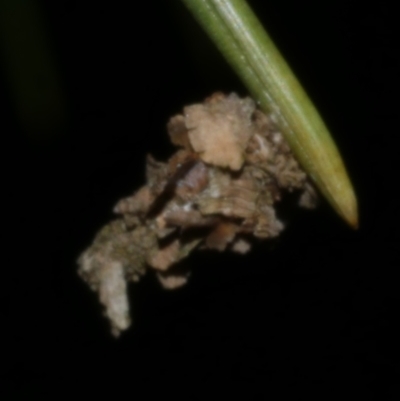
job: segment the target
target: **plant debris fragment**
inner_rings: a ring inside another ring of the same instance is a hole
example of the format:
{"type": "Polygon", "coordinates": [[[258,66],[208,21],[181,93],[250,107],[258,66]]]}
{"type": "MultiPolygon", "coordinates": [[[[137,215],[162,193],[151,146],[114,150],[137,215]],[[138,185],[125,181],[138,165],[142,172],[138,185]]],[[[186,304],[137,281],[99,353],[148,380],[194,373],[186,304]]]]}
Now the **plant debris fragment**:
{"type": "Polygon", "coordinates": [[[146,184],[130,196],[119,201],[113,210],[119,217],[102,228],[95,238],[93,244],[78,258],[79,274],[97,294],[105,309],[105,314],[111,323],[113,336],[117,336],[130,326],[130,313],[127,292],[127,282],[132,281],[137,282],[148,269],[154,270],[162,286],[167,289],[179,288],[187,282],[189,273],[181,273],[171,268],[196,249],[229,250],[243,254],[249,251],[254,241],[277,237],[285,226],[278,218],[274,206],[281,198],[284,191],[300,191],[299,203],[300,207],[313,208],[316,203],[316,192],[304,172],[299,166],[282,135],[274,125],[272,116],[268,116],[257,109],[254,101],[249,98],[242,99],[233,93],[227,96],[217,92],[202,103],[185,107],[182,114],[172,117],[167,126],[171,142],[179,148],[167,163],[156,161],[149,155],[146,164],[146,184]]]}

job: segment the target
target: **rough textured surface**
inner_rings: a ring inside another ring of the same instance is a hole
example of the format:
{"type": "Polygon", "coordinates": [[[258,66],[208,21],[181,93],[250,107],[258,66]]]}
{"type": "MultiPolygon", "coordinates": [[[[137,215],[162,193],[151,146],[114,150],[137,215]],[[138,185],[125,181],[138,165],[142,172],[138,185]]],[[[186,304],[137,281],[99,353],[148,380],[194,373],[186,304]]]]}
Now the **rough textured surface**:
{"type": "Polygon", "coordinates": [[[280,200],[284,191],[300,191],[299,205],[308,208],[315,207],[316,193],[305,174],[299,167],[282,135],[276,129],[271,119],[256,108],[254,102],[250,98],[241,99],[235,94],[225,95],[217,93],[201,104],[184,107],[184,114],[172,117],[167,126],[172,143],[181,148],[165,163],[159,162],[148,156],[146,168],[146,184],[131,196],[121,200],[116,204],[114,211],[119,217],[100,230],[93,243],[79,258],[79,274],[99,296],[112,327],[112,333],[116,336],[131,325],[127,293],[127,281],[138,281],[147,269],[155,270],[161,285],[167,289],[178,288],[187,282],[188,274],[169,271],[171,267],[197,249],[229,250],[243,254],[249,251],[253,240],[277,237],[284,227],[276,214],[274,204],[280,200]]]}
{"type": "Polygon", "coordinates": [[[250,98],[240,99],[235,96],[231,96],[225,97],[221,94],[216,94],[203,104],[192,105],[184,108],[184,123],[188,133],[190,143],[195,151],[203,161],[218,167],[226,167],[237,172],[242,166],[245,159],[244,151],[249,140],[254,135],[254,127],[251,121],[251,117],[255,109],[255,104],[250,98]]]}

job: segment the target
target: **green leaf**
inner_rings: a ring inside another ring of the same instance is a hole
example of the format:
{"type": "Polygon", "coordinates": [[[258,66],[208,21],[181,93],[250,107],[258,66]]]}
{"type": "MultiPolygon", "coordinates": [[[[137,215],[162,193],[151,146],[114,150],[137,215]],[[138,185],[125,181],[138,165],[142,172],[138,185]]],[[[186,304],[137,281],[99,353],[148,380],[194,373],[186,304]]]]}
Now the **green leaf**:
{"type": "Polygon", "coordinates": [[[253,97],[257,100],[263,110],[275,116],[279,127],[297,158],[322,193],[341,217],[356,229],[358,225],[357,199],[338,150],[328,130],[316,109],[274,44],[245,0],[182,0],[244,83],[253,97]]]}

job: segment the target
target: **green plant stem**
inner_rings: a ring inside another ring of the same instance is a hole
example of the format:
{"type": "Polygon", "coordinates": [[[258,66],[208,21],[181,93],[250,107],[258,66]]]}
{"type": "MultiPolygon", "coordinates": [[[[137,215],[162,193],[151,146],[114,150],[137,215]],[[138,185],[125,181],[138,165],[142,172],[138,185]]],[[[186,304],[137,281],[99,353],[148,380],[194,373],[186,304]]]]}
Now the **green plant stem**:
{"type": "Polygon", "coordinates": [[[298,81],[249,6],[244,0],[182,0],[244,83],[252,95],[259,103],[262,109],[274,115],[281,130],[300,163],[336,211],[353,227],[357,227],[358,223],[357,203],[354,191],[337,148],[319,114],[298,81]]]}

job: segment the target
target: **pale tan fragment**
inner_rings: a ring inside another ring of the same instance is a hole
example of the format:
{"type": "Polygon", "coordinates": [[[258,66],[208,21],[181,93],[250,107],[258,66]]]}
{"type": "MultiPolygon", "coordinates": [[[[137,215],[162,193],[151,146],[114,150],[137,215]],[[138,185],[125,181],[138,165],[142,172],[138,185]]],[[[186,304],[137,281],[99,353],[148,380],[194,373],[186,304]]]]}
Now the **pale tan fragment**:
{"type": "Polygon", "coordinates": [[[174,210],[166,212],[163,216],[164,220],[164,224],[172,226],[179,226],[183,228],[192,227],[206,227],[214,225],[218,222],[219,218],[212,216],[204,216],[200,211],[191,209],[185,210],[174,210]]]}
{"type": "Polygon", "coordinates": [[[234,242],[231,247],[232,251],[242,254],[244,254],[248,252],[251,248],[251,243],[242,238],[240,238],[234,242]]]}
{"type": "Polygon", "coordinates": [[[248,218],[254,215],[257,209],[256,201],[259,194],[252,187],[252,185],[245,180],[231,180],[226,186],[222,186],[211,188],[199,197],[197,203],[202,214],[206,215],[219,214],[227,217],[240,218],[248,218]]]}
{"type": "Polygon", "coordinates": [[[309,209],[313,209],[317,206],[318,202],[318,195],[314,186],[313,186],[308,182],[304,185],[304,190],[300,197],[299,202],[299,206],[303,208],[309,209]]]}
{"type": "Polygon", "coordinates": [[[288,159],[287,155],[281,154],[276,156],[274,161],[274,165],[269,168],[273,171],[276,177],[276,179],[280,187],[284,188],[290,191],[301,188],[304,186],[307,177],[304,171],[300,168],[298,162],[293,158],[288,159]]]}
{"type": "Polygon", "coordinates": [[[203,198],[199,200],[199,210],[205,215],[210,215],[219,214],[226,217],[241,218],[243,219],[252,217],[256,211],[256,206],[244,198],[224,197],[219,198],[203,198]]]}
{"type": "Polygon", "coordinates": [[[268,161],[273,157],[273,150],[270,145],[266,138],[259,134],[255,134],[251,139],[246,150],[246,162],[253,165],[259,165],[268,161]]]}
{"type": "Polygon", "coordinates": [[[194,151],[198,153],[204,162],[220,167],[229,168],[235,171],[240,170],[244,162],[244,152],[247,146],[249,140],[254,133],[251,124],[251,114],[254,110],[254,103],[242,101],[236,96],[229,96],[225,98],[216,98],[208,103],[189,106],[184,108],[185,125],[189,131],[188,136],[194,151]]]}
{"type": "Polygon", "coordinates": [[[188,280],[189,276],[189,274],[183,275],[170,274],[166,275],[162,273],[158,272],[157,273],[157,277],[160,283],[163,287],[164,289],[171,290],[179,288],[186,284],[188,280]]]}
{"type": "Polygon", "coordinates": [[[173,264],[179,260],[180,243],[178,239],[177,239],[172,242],[163,248],[159,249],[155,252],[151,253],[147,259],[147,263],[152,267],[157,270],[165,271],[173,264]]]}
{"type": "Polygon", "coordinates": [[[142,214],[146,213],[153,202],[155,197],[151,192],[149,187],[143,186],[133,195],[129,197],[121,199],[115,206],[113,212],[119,214],[127,214],[125,213],[134,214],[142,214]]]}
{"type": "Polygon", "coordinates": [[[277,219],[275,211],[273,207],[266,205],[261,206],[261,212],[259,216],[257,216],[257,221],[256,226],[254,230],[254,236],[260,238],[272,238],[278,236],[284,227],[283,223],[277,219]]]}
{"type": "Polygon", "coordinates": [[[129,306],[127,294],[127,288],[123,265],[119,261],[108,259],[99,253],[95,254],[91,254],[87,252],[80,257],[81,273],[83,277],[88,277],[88,281],[91,285],[91,288],[99,293],[99,300],[105,308],[105,314],[111,323],[112,333],[115,337],[119,336],[120,332],[125,330],[129,327],[131,323],[129,311],[129,306]]]}
{"type": "Polygon", "coordinates": [[[189,150],[191,150],[190,142],[188,136],[188,130],[185,125],[185,121],[184,116],[180,115],[175,115],[177,116],[172,117],[167,124],[168,133],[172,143],[177,146],[179,146],[189,150]]]}
{"type": "Polygon", "coordinates": [[[206,239],[206,246],[211,249],[215,249],[219,251],[224,251],[229,243],[230,243],[234,240],[235,236],[239,229],[238,225],[227,221],[219,223],[209,235],[206,239]]]}

